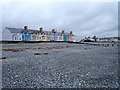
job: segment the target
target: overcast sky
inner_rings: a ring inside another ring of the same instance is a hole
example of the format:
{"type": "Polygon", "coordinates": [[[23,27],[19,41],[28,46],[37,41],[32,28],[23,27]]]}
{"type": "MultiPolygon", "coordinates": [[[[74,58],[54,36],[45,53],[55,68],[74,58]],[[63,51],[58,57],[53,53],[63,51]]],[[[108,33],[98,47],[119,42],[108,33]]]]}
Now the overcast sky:
{"type": "Polygon", "coordinates": [[[31,1],[27,0],[23,2],[18,2],[18,0],[11,0],[8,2],[3,2],[2,9],[2,31],[6,26],[11,27],[16,27],[23,28],[24,25],[26,25],[30,28],[33,29],[37,29],[41,27],[42,27],[46,30],[50,31],[53,27],[54,28],[58,31],[65,30],[66,32],[73,31],[73,32],[77,37],[78,39],[83,38],[86,36],[92,36],[96,35],[98,37],[103,37],[116,36],[118,35],[118,31],[117,27],[118,23],[118,3],[116,2],[67,2],[45,2],[31,1]]]}

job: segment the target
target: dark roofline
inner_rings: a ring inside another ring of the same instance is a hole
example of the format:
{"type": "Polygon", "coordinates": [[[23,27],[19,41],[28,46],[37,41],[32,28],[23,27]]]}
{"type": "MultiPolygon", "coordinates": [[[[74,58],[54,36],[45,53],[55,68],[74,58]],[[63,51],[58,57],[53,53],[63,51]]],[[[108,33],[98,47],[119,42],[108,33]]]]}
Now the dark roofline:
{"type": "MultiPolygon", "coordinates": [[[[8,29],[14,29],[15,30],[15,29],[20,31],[18,31],[19,33],[22,32],[24,30],[24,28],[13,28],[13,27],[4,27],[8,29]]],[[[28,33],[30,31],[31,34],[33,32],[34,33],[34,32],[39,32],[40,30],[36,30],[36,29],[28,29],[28,33]],[[33,31],[31,32],[31,31],[33,31]]],[[[64,33],[65,35],[70,35],[70,33],[66,32],[64,33]]],[[[52,31],[43,31],[45,33],[45,32],[52,33],[52,31]]],[[[55,33],[60,33],[61,35],[62,31],[61,32],[60,31],[55,33]]],[[[11,33],[13,33],[14,31],[12,31],[10,30],[11,33]]],[[[75,36],[74,34],[71,35],[75,36]]]]}

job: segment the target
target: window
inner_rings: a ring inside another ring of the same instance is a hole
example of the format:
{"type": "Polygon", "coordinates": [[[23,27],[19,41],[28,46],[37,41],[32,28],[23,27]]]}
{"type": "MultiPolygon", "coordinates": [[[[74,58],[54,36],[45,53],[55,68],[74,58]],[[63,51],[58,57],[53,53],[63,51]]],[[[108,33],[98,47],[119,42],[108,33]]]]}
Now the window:
{"type": "Polygon", "coordinates": [[[59,40],[62,40],[62,37],[60,35],[59,40]]]}
{"type": "Polygon", "coordinates": [[[14,35],[12,35],[12,40],[14,40],[14,35]]]}
{"type": "Polygon", "coordinates": [[[15,41],[17,39],[16,35],[15,37],[15,41]]]}
{"type": "Polygon", "coordinates": [[[42,39],[45,40],[45,36],[42,36],[42,39]]]}
{"type": "Polygon", "coordinates": [[[41,37],[38,38],[41,40],[41,37]]]}

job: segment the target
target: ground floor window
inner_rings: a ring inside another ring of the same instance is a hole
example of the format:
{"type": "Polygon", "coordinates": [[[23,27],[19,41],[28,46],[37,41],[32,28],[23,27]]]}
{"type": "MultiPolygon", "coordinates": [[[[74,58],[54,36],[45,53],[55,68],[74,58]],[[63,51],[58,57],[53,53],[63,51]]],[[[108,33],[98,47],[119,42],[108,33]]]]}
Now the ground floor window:
{"type": "Polygon", "coordinates": [[[45,40],[45,36],[42,36],[42,40],[45,40]]]}
{"type": "Polygon", "coordinates": [[[60,35],[59,40],[62,40],[62,36],[61,37],[60,35]]]}

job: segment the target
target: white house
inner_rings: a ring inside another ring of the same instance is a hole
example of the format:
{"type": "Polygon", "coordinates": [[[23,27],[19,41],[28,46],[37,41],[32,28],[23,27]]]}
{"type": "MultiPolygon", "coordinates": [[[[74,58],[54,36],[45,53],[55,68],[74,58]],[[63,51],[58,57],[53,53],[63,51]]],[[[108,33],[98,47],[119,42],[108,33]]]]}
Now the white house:
{"type": "Polygon", "coordinates": [[[18,28],[13,28],[7,27],[3,30],[2,35],[2,40],[7,41],[22,41],[22,36],[21,31],[24,29],[18,28]]]}
{"type": "Polygon", "coordinates": [[[58,33],[58,41],[64,41],[62,32],[58,32],[57,35],[58,33]]]}
{"type": "Polygon", "coordinates": [[[106,37],[104,38],[98,38],[97,41],[104,42],[117,42],[119,39],[119,37],[106,37]]]}
{"type": "Polygon", "coordinates": [[[30,34],[31,38],[30,41],[39,41],[39,32],[40,31],[36,30],[29,29],[30,34]]]}

